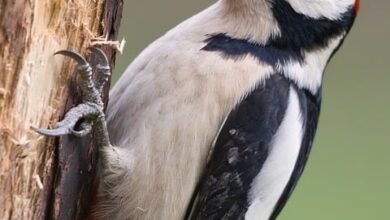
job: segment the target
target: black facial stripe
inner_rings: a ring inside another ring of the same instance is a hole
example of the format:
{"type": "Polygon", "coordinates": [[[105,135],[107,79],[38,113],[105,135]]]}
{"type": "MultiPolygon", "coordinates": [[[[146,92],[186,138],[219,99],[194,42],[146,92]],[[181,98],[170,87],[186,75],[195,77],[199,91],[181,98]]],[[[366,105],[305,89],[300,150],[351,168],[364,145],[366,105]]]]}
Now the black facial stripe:
{"type": "Polygon", "coordinates": [[[314,19],[298,13],[292,8],[286,0],[274,0],[271,7],[273,14],[279,25],[281,33],[281,35],[272,39],[268,44],[272,45],[275,47],[294,51],[303,49],[307,50],[311,50],[319,48],[326,47],[329,41],[329,40],[349,31],[352,25],[356,15],[353,9],[353,6],[341,15],[340,19],[334,21],[326,18],[314,19]]]}
{"type": "Polygon", "coordinates": [[[228,59],[239,59],[245,57],[246,55],[250,55],[256,58],[261,62],[264,62],[273,66],[276,66],[277,63],[284,64],[289,61],[297,61],[302,62],[304,58],[301,50],[286,50],[277,48],[270,44],[263,46],[258,44],[252,43],[246,40],[240,39],[235,39],[230,37],[225,34],[220,33],[215,35],[210,36],[206,41],[207,45],[201,50],[210,51],[214,51],[221,52],[224,57],[228,59]]]}

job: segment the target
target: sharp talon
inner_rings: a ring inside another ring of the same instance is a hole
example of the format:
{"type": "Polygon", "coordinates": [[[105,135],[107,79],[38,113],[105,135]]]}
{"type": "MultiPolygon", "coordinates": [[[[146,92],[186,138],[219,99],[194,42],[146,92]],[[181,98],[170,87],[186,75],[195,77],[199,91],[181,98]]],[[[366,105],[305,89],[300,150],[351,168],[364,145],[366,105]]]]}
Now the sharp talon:
{"type": "Polygon", "coordinates": [[[95,47],[91,47],[87,49],[91,50],[96,55],[98,59],[98,63],[96,66],[97,70],[97,74],[96,83],[95,82],[96,87],[94,88],[98,89],[99,92],[102,92],[103,87],[108,80],[111,74],[111,70],[108,59],[104,52],[104,51],[99,48],[95,47]]]}
{"type": "Polygon", "coordinates": [[[42,129],[31,126],[30,128],[36,132],[40,134],[45,136],[56,137],[67,135],[71,133],[71,131],[67,128],[65,127],[61,127],[53,129],[42,129]]]}
{"type": "Polygon", "coordinates": [[[89,65],[86,59],[80,54],[74,51],[68,50],[60,50],[53,54],[55,55],[59,55],[57,54],[67,56],[74,59],[78,64],[84,66],[89,65]]]}
{"type": "Polygon", "coordinates": [[[106,65],[109,69],[109,62],[107,57],[103,51],[99,48],[95,47],[89,47],[88,49],[95,53],[97,56],[99,60],[100,65],[106,67],[106,65]]]}

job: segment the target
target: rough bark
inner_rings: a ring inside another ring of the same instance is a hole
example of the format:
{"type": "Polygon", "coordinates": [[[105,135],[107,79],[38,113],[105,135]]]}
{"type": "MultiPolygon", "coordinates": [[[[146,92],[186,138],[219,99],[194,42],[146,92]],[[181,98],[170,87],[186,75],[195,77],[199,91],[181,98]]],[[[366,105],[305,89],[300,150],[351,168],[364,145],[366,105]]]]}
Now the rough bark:
{"type": "MultiPolygon", "coordinates": [[[[0,0],[0,219],[82,219],[87,213],[93,190],[92,186],[96,164],[97,151],[90,139],[79,139],[70,137],[62,138],[56,140],[40,136],[30,130],[31,125],[39,127],[52,127],[68,109],[81,101],[81,95],[77,86],[77,75],[74,71],[74,63],[63,57],[52,56],[55,51],[63,49],[73,49],[87,55],[86,49],[96,37],[105,36],[109,40],[116,40],[123,2],[119,0],[87,0],[81,1],[59,0],[0,0]]],[[[109,46],[102,46],[113,63],[115,51],[109,46]]],[[[93,57],[86,56],[94,63],[93,57]]],[[[108,88],[104,88],[107,96],[108,88]]]]}

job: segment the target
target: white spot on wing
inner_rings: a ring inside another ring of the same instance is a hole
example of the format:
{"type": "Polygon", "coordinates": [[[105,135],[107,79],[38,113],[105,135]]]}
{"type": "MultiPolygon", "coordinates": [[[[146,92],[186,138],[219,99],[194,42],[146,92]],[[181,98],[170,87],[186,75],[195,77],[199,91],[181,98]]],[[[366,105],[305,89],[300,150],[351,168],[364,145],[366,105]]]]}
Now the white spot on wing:
{"type": "Polygon", "coordinates": [[[268,220],[285,188],[291,176],[296,163],[301,145],[303,133],[303,127],[300,112],[300,106],[298,96],[296,92],[293,88],[290,88],[289,103],[285,116],[271,144],[269,154],[260,172],[252,183],[252,187],[249,193],[249,202],[250,206],[245,216],[245,220],[268,220]]]}

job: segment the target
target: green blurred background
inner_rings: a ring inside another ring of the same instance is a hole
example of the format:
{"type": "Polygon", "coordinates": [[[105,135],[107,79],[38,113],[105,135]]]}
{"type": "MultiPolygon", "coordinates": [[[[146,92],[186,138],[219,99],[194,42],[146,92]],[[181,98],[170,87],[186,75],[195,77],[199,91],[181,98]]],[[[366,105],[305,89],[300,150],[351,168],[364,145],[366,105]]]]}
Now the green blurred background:
{"type": "MultiPolygon", "coordinates": [[[[389,57],[390,47],[390,2],[385,0],[362,1],[361,10],[354,27],[344,45],[332,60],[326,72],[324,85],[322,113],[319,128],[308,165],[302,178],[292,197],[278,219],[287,220],[390,220],[390,214],[390,110],[390,61],[389,57]]],[[[115,69],[114,80],[120,75],[139,52],[154,40],[183,20],[205,8],[215,1],[205,0],[166,0],[162,1],[150,0],[125,0],[125,6],[120,35],[126,38],[127,42],[124,54],[118,57],[115,69]]]]}

